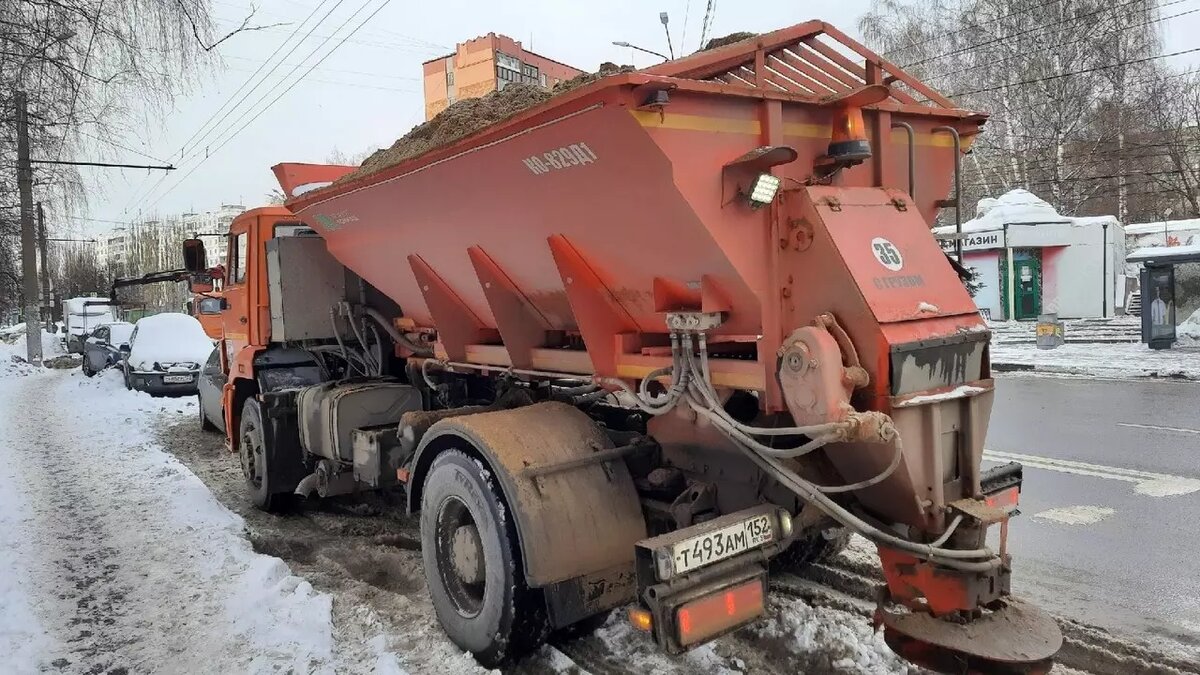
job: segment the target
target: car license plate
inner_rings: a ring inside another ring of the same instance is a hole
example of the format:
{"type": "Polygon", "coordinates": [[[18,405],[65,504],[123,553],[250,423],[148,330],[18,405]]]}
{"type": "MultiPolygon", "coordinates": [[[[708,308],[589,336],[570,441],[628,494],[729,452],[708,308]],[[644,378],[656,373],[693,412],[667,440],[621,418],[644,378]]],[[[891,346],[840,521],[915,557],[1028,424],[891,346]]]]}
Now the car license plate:
{"type": "Polygon", "coordinates": [[[193,381],[193,375],[188,374],[186,375],[163,375],[163,382],[166,384],[185,383],[189,383],[193,381]]]}
{"type": "Polygon", "coordinates": [[[773,530],[770,517],[766,515],[758,515],[718,530],[686,539],[674,545],[672,551],[675,574],[679,574],[729,558],[748,550],[770,543],[773,539],[773,530]]]}

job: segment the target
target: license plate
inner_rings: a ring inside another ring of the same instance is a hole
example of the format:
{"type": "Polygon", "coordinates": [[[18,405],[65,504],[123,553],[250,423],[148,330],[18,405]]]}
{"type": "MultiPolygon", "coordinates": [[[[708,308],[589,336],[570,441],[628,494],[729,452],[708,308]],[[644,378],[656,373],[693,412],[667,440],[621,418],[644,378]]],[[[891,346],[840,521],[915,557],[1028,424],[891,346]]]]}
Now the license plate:
{"type": "Polygon", "coordinates": [[[766,515],[758,515],[709,533],[695,536],[674,544],[672,552],[675,573],[680,574],[735,556],[745,551],[770,543],[773,539],[773,530],[770,517],[766,515]]]}
{"type": "Polygon", "coordinates": [[[193,375],[163,375],[163,382],[167,384],[182,383],[189,383],[193,381],[193,375]]]}

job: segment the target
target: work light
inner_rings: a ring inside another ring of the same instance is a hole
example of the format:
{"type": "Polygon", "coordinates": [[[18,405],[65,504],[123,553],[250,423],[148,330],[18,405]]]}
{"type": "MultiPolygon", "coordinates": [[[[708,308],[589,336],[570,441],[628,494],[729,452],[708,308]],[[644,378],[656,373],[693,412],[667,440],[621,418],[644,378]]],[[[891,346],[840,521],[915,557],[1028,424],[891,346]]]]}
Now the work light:
{"type": "Polygon", "coordinates": [[[776,195],[780,186],[780,179],[768,173],[762,173],[757,176],[751,186],[747,196],[753,208],[760,208],[772,202],[776,195]]]}

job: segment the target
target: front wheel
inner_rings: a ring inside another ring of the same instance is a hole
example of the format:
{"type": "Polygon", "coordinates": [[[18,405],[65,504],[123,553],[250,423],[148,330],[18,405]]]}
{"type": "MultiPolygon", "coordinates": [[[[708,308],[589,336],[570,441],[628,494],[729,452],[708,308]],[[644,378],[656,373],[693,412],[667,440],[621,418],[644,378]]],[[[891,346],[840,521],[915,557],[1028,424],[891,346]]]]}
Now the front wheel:
{"type": "Polygon", "coordinates": [[[133,388],[131,379],[129,371],[127,365],[123,369],[123,376],[125,388],[128,390],[132,390],[133,388]]]}
{"type": "Polygon", "coordinates": [[[90,368],[86,354],[81,366],[82,373],[86,376],[90,378],[95,376],[96,372],[90,368]]]}
{"type": "Polygon", "coordinates": [[[435,459],[423,487],[420,529],[423,564],[430,595],[441,626],[456,645],[472,653],[483,666],[491,668],[536,647],[547,637],[545,610],[540,594],[526,587],[512,515],[492,481],[484,478],[481,463],[461,451],[447,450],[435,459]]]}
{"type": "Polygon", "coordinates": [[[260,509],[267,511],[278,511],[285,508],[291,495],[287,493],[277,494],[273,492],[270,468],[268,464],[260,403],[252,397],[246,400],[242,413],[239,426],[239,454],[247,487],[253,504],[260,509]]]}

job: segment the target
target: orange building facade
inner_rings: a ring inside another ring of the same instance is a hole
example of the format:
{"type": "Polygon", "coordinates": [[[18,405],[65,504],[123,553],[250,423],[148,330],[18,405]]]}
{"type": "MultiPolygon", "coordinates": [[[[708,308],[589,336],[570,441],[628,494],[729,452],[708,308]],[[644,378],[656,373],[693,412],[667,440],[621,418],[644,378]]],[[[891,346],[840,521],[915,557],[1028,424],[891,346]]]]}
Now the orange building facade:
{"type": "Polygon", "coordinates": [[[550,88],[560,81],[572,78],[584,72],[577,69],[524,49],[521,43],[505,36],[491,33],[456,45],[456,52],[423,63],[424,81],[425,120],[429,120],[457,100],[478,97],[502,88],[513,81],[550,88]]]}

